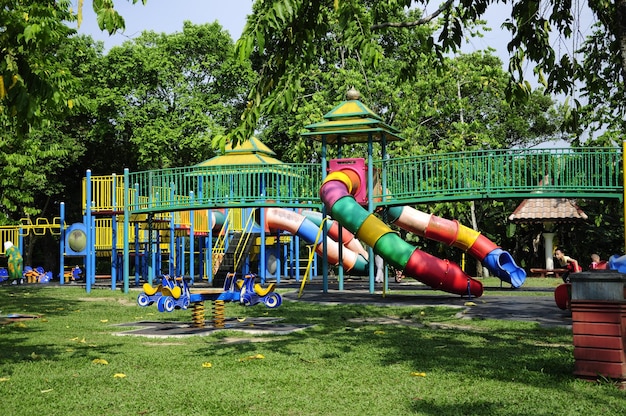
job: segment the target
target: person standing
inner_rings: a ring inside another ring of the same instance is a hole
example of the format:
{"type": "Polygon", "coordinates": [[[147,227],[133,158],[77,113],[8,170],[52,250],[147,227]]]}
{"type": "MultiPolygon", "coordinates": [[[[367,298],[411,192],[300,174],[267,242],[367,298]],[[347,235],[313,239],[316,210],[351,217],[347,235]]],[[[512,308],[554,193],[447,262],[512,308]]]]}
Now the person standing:
{"type": "Polygon", "coordinates": [[[4,243],[5,255],[7,257],[9,280],[12,280],[13,284],[23,283],[23,260],[20,252],[18,248],[14,246],[11,241],[7,241],[4,243]]]}
{"type": "Polygon", "coordinates": [[[383,283],[384,281],[384,260],[380,255],[376,254],[375,257],[375,282],[378,283],[383,283]]]}

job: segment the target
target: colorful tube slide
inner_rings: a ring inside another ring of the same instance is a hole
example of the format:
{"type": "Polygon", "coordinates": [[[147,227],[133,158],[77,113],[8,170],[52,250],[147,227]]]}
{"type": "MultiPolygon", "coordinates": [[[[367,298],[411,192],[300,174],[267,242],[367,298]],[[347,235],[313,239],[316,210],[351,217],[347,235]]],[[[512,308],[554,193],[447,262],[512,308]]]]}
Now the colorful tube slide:
{"type": "MultiPolygon", "coordinates": [[[[319,254],[323,254],[323,246],[321,240],[321,233],[318,239],[318,234],[319,226],[314,223],[301,214],[286,209],[278,208],[265,208],[265,226],[271,230],[283,230],[300,237],[309,244],[316,244],[315,250],[319,254]]],[[[342,264],[346,272],[355,275],[366,275],[369,271],[368,262],[363,256],[344,246],[342,250],[342,264]]],[[[329,237],[326,240],[326,247],[328,262],[333,265],[339,264],[339,244],[329,237]]],[[[257,213],[256,218],[259,224],[259,216],[257,213]]]]}
{"type": "Polygon", "coordinates": [[[467,252],[482,263],[492,274],[516,288],[521,287],[526,279],[526,272],[516,264],[512,256],[480,233],[459,223],[455,220],[449,220],[405,206],[385,208],[383,216],[393,223],[404,229],[420,236],[447,244],[467,252]]]}
{"type": "Polygon", "coordinates": [[[608,268],[612,270],[616,270],[620,273],[626,273],[626,255],[621,255],[621,256],[616,254],[610,257],[609,260],[608,264],[608,268]]]}
{"type": "MultiPolygon", "coordinates": [[[[320,197],[333,218],[356,235],[357,239],[371,247],[391,265],[404,270],[405,275],[416,279],[436,289],[460,295],[467,294],[478,297],[483,293],[482,284],[464,273],[459,266],[446,260],[439,259],[412,246],[403,240],[388,226],[374,215],[368,212],[358,204],[353,196],[361,186],[359,178],[352,170],[347,169],[330,173],[324,181],[320,190],[320,197]]],[[[464,227],[460,236],[458,222],[451,221],[452,227],[438,218],[431,223],[432,217],[428,219],[417,212],[404,214],[403,208],[401,211],[392,211],[395,215],[394,221],[414,230],[423,230],[425,237],[447,242],[469,250],[478,243],[471,253],[479,256],[489,251],[484,257],[490,261],[497,256],[489,255],[491,246],[483,239],[479,239],[478,233],[472,234],[464,227]]],[[[502,261],[503,266],[508,264],[505,255],[502,261]]]]}

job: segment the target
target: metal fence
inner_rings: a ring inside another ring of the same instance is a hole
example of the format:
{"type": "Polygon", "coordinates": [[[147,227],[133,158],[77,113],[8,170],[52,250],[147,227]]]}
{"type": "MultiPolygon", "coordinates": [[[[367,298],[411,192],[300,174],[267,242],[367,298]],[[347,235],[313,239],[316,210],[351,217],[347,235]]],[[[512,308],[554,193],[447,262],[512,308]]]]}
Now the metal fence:
{"type": "MultiPolygon", "coordinates": [[[[425,155],[374,161],[378,194],[372,196],[381,204],[395,205],[452,200],[549,197],[590,198],[623,198],[622,152],[620,148],[598,148],[524,149],[489,150],[425,155]]],[[[129,204],[131,212],[160,212],[219,207],[279,206],[284,207],[321,207],[318,193],[322,180],[321,164],[273,164],[252,166],[246,165],[191,167],[136,172],[128,174],[129,188],[124,191],[122,177],[100,177],[92,183],[95,210],[123,211],[125,202],[129,204]],[[116,193],[115,205],[110,195],[114,189],[116,193]]]]}

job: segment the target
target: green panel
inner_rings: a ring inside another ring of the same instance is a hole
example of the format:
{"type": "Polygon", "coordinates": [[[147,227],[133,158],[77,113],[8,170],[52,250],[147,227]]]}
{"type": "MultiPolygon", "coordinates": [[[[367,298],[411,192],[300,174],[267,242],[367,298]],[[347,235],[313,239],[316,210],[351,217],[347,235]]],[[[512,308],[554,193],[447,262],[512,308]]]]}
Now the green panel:
{"type": "Polygon", "coordinates": [[[369,213],[356,203],[353,197],[349,196],[342,197],[331,207],[331,216],[337,220],[343,226],[353,233],[357,233],[360,227],[369,215],[369,213]]]}
{"type": "Polygon", "coordinates": [[[394,232],[390,232],[379,238],[375,245],[374,250],[381,255],[381,257],[385,258],[387,262],[397,268],[404,269],[410,257],[415,250],[415,247],[406,242],[394,232]]]}

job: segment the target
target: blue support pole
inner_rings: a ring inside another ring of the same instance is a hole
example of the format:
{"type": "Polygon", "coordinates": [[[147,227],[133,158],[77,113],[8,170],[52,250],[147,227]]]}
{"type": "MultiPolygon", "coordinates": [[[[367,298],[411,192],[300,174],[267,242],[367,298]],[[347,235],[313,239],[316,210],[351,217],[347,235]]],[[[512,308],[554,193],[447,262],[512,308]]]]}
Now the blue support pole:
{"type": "Polygon", "coordinates": [[[86,172],[86,199],[85,204],[86,208],[84,221],[86,232],[86,249],[85,270],[86,292],[91,293],[92,277],[93,274],[91,258],[93,241],[92,240],[93,236],[92,232],[91,209],[92,189],[91,182],[91,172],[88,168],[86,172]]]}
{"type": "Polygon", "coordinates": [[[129,169],[125,167],[124,172],[124,221],[123,255],[123,293],[129,293],[129,272],[130,268],[129,259],[129,226],[130,222],[129,218],[130,214],[130,202],[128,199],[130,189],[129,184],[129,169]]]}
{"type": "MultiPolygon", "coordinates": [[[[371,213],[374,211],[374,202],[372,197],[373,193],[373,140],[372,133],[368,132],[368,147],[367,170],[368,206],[368,212],[371,213]]],[[[375,291],[375,265],[373,248],[369,246],[368,254],[369,252],[369,290],[372,295],[375,291]]]]}
{"type": "MultiPolygon", "coordinates": [[[[343,227],[338,223],[338,252],[339,256],[338,269],[338,290],[344,290],[344,273],[343,260],[342,262],[343,256],[343,231],[342,233],[343,227]]],[[[342,141],[339,137],[338,144],[338,158],[343,158],[342,147],[342,141]]]]}
{"type": "MultiPolygon", "coordinates": [[[[175,253],[176,247],[175,226],[175,222],[174,215],[170,215],[170,232],[169,255],[169,276],[176,276],[176,258],[175,253]]],[[[170,201],[175,199],[174,183],[170,183],[170,201]]]]}
{"type": "Polygon", "coordinates": [[[265,210],[261,208],[260,213],[260,217],[261,239],[260,252],[259,265],[259,269],[261,283],[264,284],[266,280],[266,243],[265,238],[266,240],[265,225],[265,210]]]}
{"type": "Polygon", "coordinates": [[[180,259],[177,263],[179,267],[179,272],[176,276],[183,276],[185,275],[186,267],[186,258],[185,254],[186,242],[186,238],[184,237],[180,237],[178,241],[180,242],[179,249],[180,259]]]}
{"type": "MultiPolygon", "coordinates": [[[[323,292],[328,293],[329,286],[328,277],[328,253],[326,241],[327,241],[327,231],[325,226],[322,227],[323,261],[322,265],[323,283],[323,292]]],[[[322,181],[324,181],[327,175],[328,164],[327,161],[327,144],[326,135],[322,135],[322,147],[321,151],[322,173],[322,181]]],[[[324,204],[322,207],[322,218],[326,218],[327,214],[326,209],[324,204]]]]}
{"type": "MultiPolygon", "coordinates": [[[[93,276],[92,285],[95,285],[96,279],[96,226],[95,217],[92,213],[91,220],[92,250],[90,257],[92,274],[93,276]]],[[[93,214],[93,200],[90,209],[93,214]]]]}
{"type": "MultiPolygon", "coordinates": [[[[210,223],[209,230],[209,236],[207,240],[206,260],[207,274],[208,283],[212,283],[213,279],[213,255],[212,257],[213,251],[213,227],[210,223]]],[[[211,218],[212,216],[212,211],[208,211],[211,218]]]]}
{"type": "Polygon", "coordinates": [[[60,271],[59,275],[60,279],[60,284],[63,285],[64,283],[64,259],[66,234],[65,229],[65,206],[64,202],[60,202],[60,249],[59,262],[60,268],[59,266],[60,271]]]}
{"type": "Polygon", "coordinates": [[[117,220],[117,216],[115,213],[117,205],[116,187],[117,179],[116,175],[112,173],[112,180],[113,184],[112,189],[112,204],[113,210],[111,232],[112,239],[111,262],[111,289],[114,290],[116,289],[117,274],[118,274],[117,267],[117,239],[118,231],[117,220]]]}
{"type": "MultiPolygon", "coordinates": [[[[135,286],[139,286],[140,279],[141,265],[141,259],[140,232],[138,223],[135,223],[134,233],[135,243],[134,245],[135,249],[134,266],[135,264],[135,286]]],[[[143,276],[146,277],[148,276],[143,276]]]]}
{"type": "Polygon", "coordinates": [[[295,235],[294,241],[293,252],[292,256],[293,260],[293,264],[294,276],[293,276],[297,282],[300,282],[301,275],[300,274],[300,249],[301,241],[299,237],[295,235]]]}
{"type": "Polygon", "coordinates": [[[279,284],[280,282],[281,275],[282,271],[281,250],[281,243],[280,239],[281,233],[277,231],[277,242],[275,250],[274,249],[276,259],[275,274],[276,283],[279,284]]]}
{"type": "MultiPolygon", "coordinates": [[[[194,233],[195,223],[195,211],[191,210],[190,213],[190,220],[189,243],[189,248],[190,252],[189,257],[189,269],[190,281],[192,285],[194,282],[194,276],[195,272],[194,268],[195,256],[195,237],[194,233]]],[[[190,191],[190,203],[193,207],[194,201],[194,195],[193,191],[190,191]]]]}

